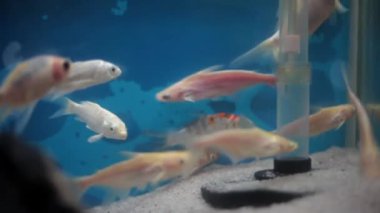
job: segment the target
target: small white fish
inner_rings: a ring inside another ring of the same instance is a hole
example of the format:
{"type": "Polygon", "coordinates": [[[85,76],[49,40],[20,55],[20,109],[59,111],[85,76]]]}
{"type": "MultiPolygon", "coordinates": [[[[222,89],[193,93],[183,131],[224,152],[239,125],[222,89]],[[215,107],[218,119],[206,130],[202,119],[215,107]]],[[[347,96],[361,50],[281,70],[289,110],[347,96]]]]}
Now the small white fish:
{"type": "MultiPolygon", "coordinates": [[[[341,13],[347,12],[348,9],[341,4],[339,0],[308,0],[309,4],[308,7],[309,11],[308,18],[308,29],[309,35],[312,35],[322,24],[325,21],[332,15],[335,10],[339,11],[341,13]]],[[[231,67],[239,67],[248,63],[252,60],[251,59],[258,55],[272,55],[277,61],[279,52],[279,43],[280,37],[278,29],[273,35],[262,42],[242,55],[238,57],[231,62],[231,67]]]]}
{"type": "Polygon", "coordinates": [[[60,84],[55,87],[50,94],[53,100],[75,91],[85,89],[89,87],[105,83],[119,77],[122,73],[121,69],[117,66],[109,62],[102,60],[89,60],[87,61],[81,61],[72,63],[72,68],[70,68],[74,71],[70,73],[67,79],[60,84]]]}
{"type": "Polygon", "coordinates": [[[60,117],[58,116],[73,114],[78,116],[78,120],[83,122],[87,124],[87,128],[99,134],[97,134],[88,138],[88,142],[92,143],[97,141],[103,138],[103,137],[111,139],[122,140],[127,140],[127,130],[126,126],[121,119],[114,114],[103,108],[99,105],[95,103],[87,101],[82,102],[79,104],[74,102],[69,99],[66,99],[66,107],[52,115],[51,118],[60,117]]]}

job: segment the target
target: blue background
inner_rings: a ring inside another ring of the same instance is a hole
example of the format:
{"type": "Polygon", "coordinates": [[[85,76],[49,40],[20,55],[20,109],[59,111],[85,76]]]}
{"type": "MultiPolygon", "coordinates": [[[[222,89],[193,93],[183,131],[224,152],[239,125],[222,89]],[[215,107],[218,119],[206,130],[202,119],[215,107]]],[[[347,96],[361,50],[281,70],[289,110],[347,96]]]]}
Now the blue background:
{"type": "MultiPolygon", "coordinates": [[[[278,1],[270,0],[128,0],[124,9],[117,8],[117,1],[83,0],[23,0],[1,0],[0,5],[0,52],[12,41],[18,41],[22,47],[20,54],[23,58],[45,53],[57,54],[70,58],[74,61],[94,59],[103,59],[115,63],[123,69],[123,75],[115,81],[68,95],[75,101],[94,101],[118,115],[123,119],[128,127],[129,136],[125,143],[105,140],[92,144],[87,143],[87,138],[93,134],[71,116],[52,119],[47,118],[61,107],[59,102],[40,101],[23,135],[26,139],[39,146],[51,156],[56,159],[60,166],[68,175],[77,176],[87,175],[123,159],[118,153],[123,150],[142,151],[160,150],[160,144],[158,138],[150,138],[143,134],[147,131],[164,132],[177,129],[203,113],[228,112],[243,114],[251,119],[259,126],[266,129],[274,129],[276,114],[276,89],[266,86],[259,86],[247,89],[232,96],[215,101],[202,101],[195,103],[185,103],[169,104],[156,102],[155,93],[185,76],[203,68],[218,64],[227,64],[235,58],[274,33],[277,20],[278,1]]],[[[337,61],[347,61],[349,41],[349,13],[332,15],[310,39],[309,56],[312,67],[311,108],[335,105],[346,102],[346,94],[337,65],[337,61]]],[[[322,151],[332,146],[344,146],[345,127],[310,139],[310,152],[322,151]]],[[[95,188],[86,193],[84,200],[89,206],[100,204],[105,190],[95,188]]],[[[246,68],[266,73],[274,73],[275,65],[269,62],[254,64],[246,68]]],[[[2,64],[1,76],[5,76],[9,70],[2,64]]],[[[131,195],[142,193],[133,189],[131,195]]],[[[341,1],[344,5],[348,6],[348,1],[341,1]]]]}

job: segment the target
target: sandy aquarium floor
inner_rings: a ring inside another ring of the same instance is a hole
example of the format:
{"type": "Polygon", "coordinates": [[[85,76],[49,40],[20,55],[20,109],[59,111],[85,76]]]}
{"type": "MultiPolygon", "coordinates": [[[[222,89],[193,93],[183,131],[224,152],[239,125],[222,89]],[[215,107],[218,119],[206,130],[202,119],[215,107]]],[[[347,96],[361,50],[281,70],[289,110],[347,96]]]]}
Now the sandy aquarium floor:
{"type": "Polygon", "coordinates": [[[174,184],[162,187],[150,193],[137,197],[130,198],[109,205],[88,210],[89,213],[117,213],[134,212],[138,213],[151,212],[230,212],[280,213],[295,213],[299,212],[316,213],[380,213],[380,180],[376,181],[371,181],[365,180],[359,176],[358,164],[358,151],[338,148],[331,148],[330,150],[312,155],[313,171],[307,173],[294,175],[265,181],[252,181],[254,172],[260,170],[272,167],[272,160],[265,160],[255,163],[236,166],[213,166],[205,171],[193,176],[186,180],[180,181],[174,184]],[[315,191],[315,194],[296,199],[286,203],[274,204],[267,207],[243,207],[236,209],[223,210],[210,207],[202,198],[200,188],[202,186],[214,183],[235,188],[237,187],[247,189],[263,188],[304,192],[307,191],[315,191]]]}

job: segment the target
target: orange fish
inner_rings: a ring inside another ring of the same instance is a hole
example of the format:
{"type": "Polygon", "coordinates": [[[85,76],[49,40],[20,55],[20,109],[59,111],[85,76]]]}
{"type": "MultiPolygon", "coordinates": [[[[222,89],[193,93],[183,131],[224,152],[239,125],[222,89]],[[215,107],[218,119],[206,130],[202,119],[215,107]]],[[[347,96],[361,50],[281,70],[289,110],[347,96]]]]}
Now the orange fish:
{"type": "Polygon", "coordinates": [[[228,70],[216,71],[220,66],[212,66],[214,67],[207,68],[189,76],[183,79],[171,86],[156,94],[156,99],[162,102],[177,102],[188,101],[193,102],[205,99],[209,99],[231,95],[238,91],[247,87],[263,83],[271,85],[275,84],[277,79],[275,75],[269,74],[263,74],[252,71],[240,70],[228,70]]]}
{"type": "Polygon", "coordinates": [[[9,74],[0,88],[0,106],[3,112],[0,117],[0,121],[4,120],[5,118],[15,110],[25,109],[26,114],[22,121],[18,122],[20,126],[16,129],[21,129],[26,123],[30,116],[37,101],[42,98],[56,85],[63,81],[67,76],[70,70],[71,63],[66,59],[56,56],[46,55],[48,56],[40,56],[34,57],[19,64],[9,74]]]}

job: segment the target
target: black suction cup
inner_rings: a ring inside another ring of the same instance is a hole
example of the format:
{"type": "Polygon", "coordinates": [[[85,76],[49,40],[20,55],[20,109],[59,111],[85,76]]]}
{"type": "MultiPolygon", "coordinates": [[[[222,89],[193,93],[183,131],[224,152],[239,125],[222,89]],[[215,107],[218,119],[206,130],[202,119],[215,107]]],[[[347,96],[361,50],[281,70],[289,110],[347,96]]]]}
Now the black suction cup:
{"type": "Polygon", "coordinates": [[[288,175],[307,172],[311,170],[311,158],[307,157],[308,158],[296,158],[292,157],[294,158],[288,158],[274,159],[274,169],[272,169],[257,171],[254,175],[256,180],[265,180],[288,175]]]}

